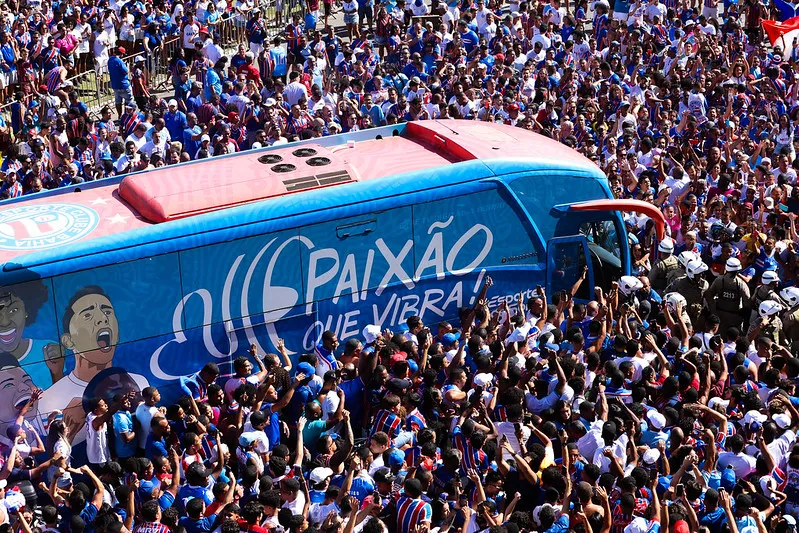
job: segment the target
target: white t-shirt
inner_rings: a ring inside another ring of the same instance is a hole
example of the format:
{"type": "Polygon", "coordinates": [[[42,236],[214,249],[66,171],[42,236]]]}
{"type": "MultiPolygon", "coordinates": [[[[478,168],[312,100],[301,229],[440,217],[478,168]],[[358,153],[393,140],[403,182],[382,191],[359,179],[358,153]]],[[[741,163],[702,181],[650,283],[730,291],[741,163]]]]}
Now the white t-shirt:
{"type": "Polygon", "coordinates": [[[147,406],[146,403],[140,403],[135,412],[136,419],[138,423],[138,429],[136,430],[138,442],[138,447],[144,449],[146,445],[146,441],[151,431],[151,423],[152,419],[159,411],[157,407],[153,406],[147,406]]]}
{"type": "Polygon", "coordinates": [[[99,430],[94,430],[93,421],[99,416],[90,412],[87,416],[87,428],[86,449],[88,462],[94,464],[104,463],[110,461],[110,455],[107,440],[107,426],[105,422],[101,425],[99,430]]]}

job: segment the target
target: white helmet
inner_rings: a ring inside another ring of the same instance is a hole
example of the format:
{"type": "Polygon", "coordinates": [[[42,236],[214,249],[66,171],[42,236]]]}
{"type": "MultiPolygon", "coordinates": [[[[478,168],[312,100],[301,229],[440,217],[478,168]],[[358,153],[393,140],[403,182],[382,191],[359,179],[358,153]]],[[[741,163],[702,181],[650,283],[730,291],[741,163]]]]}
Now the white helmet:
{"type": "Polygon", "coordinates": [[[761,317],[773,316],[782,310],[782,306],[774,300],[765,300],[760,304],[759,309],[759,313],[761,317]]]}
{"type": "Polygon", "coordinates": [[[780,281],[779,277],[776,271],[769,270],[764,272],[761,277],[762,284],[766,285],[780,281]]]}
{"type": "Polygon", "coordinates": [[[780,291],[780,297],[785,301],[792,307],[798,305],[799,305],[799,287],[788,287],[780,291]]]}
{"type": "Polygon", "coordinates": [[[736,258],[732,257],[726,260],[726,270],[728,273],[737,272],[743,269],[740,260],[736,258]]]}
{"type": "Polygon", "coordinates": [[[672,254],[674,251],[674,241],[668,237],[664,237],[660,242],[658,246],[658,251],[665,254],[672,254]]]}
{"type": "Polygon", "coordinates": [[[619,287],[622,293],[627,296],[631,295],[634,292],[643,288],[643,284],[639,278],[632,276],[621,276],[619,283],[619,287]]]}
{"type": "Polygon", "coordinates": [[[700,259],[695,259],[686,264],[686,273],[689,278],[693,280],[696,276],[700,275],[708,270],[708,267],[706,263],[700,259]]]}
{"type": "Polygon", "coordinates": [[[692,261],[700,259],[700,256],[694,252],[686,250],[680,253],[677,258],[680,265],[686,268],[688,264],[692,261]]]}
{"type": "Polygon", "coordinates": [[[671,312],[676,313],[677,309],[677,305],[680,304],[683,308],[687,307],[687,302],[685,298],[679,293],[675,292],[671,292],[665,296],[665,300],[668,307],[671,312]]]}

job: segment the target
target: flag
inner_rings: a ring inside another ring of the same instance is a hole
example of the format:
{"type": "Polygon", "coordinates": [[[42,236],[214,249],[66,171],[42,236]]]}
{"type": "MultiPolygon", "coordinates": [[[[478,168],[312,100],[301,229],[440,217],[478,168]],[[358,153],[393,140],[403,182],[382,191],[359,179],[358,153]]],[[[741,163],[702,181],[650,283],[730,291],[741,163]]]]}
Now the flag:
{"type": "Polygon", "coordinates": [[[782,22],[769,20],[763,20],[762,23],[764,29],[769,38],[769,39],[773,46],[777,41],[782,39],[784,42],[783,49],[787,49],[791,47],[792,39],[792,33],[799,31],[799,16],[795,16],[782,22]]]}
{"type": "Polygon", "coordinates": [[[778,9],[779,13],[779,20],[785,21],[788,19],[796,17],[799,13],[798,14],[799,6],[795,5],[789,1],[783,0],[773,0],[774,6],[778,9]]]}

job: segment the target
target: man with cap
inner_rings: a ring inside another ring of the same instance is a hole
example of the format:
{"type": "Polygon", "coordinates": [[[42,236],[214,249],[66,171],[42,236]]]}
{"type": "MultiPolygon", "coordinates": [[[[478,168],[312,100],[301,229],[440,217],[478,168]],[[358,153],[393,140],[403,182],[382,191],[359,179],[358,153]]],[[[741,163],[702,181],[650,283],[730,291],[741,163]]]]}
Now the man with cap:
{"type": "Polygon", "coordinates": [[[667,443],[669,439],[669,434],[664,431],[666,424],[666,417],[655,409],[650,409],[646,414],[647,429],[642,430],[641,443],[653,448],[657,448],[659,442],[667,443]]]}
{"type": "Polygon", "coordinates": [[[170,136],[170,139],[174,141],[182,140],[184,136],[184,130],[189,127],[186,114],[178,109],[178,103],[176,99],[172,99],[168,101],[167,112],[162,116],[170,136]]]}
{"type": "Polygon", "coordinates": [[[148,84],[147,74],[145,71],[145,58],[141,55],[137,55],[134,59],[134,67],[130,77],[132,77],[131,86],[135,101],[140,109],[146,109],[148,100],[150,95],[148,84]]]}
{"type": "Polygon", "coordinates": [[[134,101],[134,97],[129,76],[129,70],[125,63],[119,56],[127,53],[124,48],[120,47],[117,49],[112,48],[110,58],[107,65],[111,87],[114,92],[115,105],[117,110],[118,115],[122,115],[122,107],[123,101],[127,106],[134,101]]]}
{"type": "Polygon", "coordinates": [[[752,293],[749,304],[751,310],[750,321],[750,325],[755,323],[758,317],[758,311],[762,302],[769,300],[782,304],[784,303],[777,291],[779,287],[780,279],[776,271],[768,270],[762,273],[760,285],[756,287],[752,293]]]}
{"type": "Polygon", "coordinates": [[[719,331],[725,331],[731,327],[742,328],[744,315],[743,311],[750,303],[750,293],[748,285],[738,275],[742,268],[740,260],[731,256],[725,263],[725,273],[717,278],[705,293],[705,301],[711,313],[718,315],[721,321],[719,331]]]}

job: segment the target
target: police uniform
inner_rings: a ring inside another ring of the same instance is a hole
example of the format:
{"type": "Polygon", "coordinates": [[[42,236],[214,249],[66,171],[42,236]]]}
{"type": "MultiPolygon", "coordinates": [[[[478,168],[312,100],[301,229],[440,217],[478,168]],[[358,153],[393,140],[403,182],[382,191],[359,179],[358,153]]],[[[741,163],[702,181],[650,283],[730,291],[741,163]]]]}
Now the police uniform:
{"type": "Polygon", "coordinates": [[[781,304],[784,305],[783,299],[779,296],[777,292],[772,289],[770,285],[760,285],[753,291],[750,304],[752,310],[750,317],[750,324],[754,324],[758,317],[759,317],[758,312],[759,307],[762,302],[768,300],[772,300],[781,304]]]}
{"type": "Polygon", "coordinates": [[[704,294],[709,289],[709,284],[706,280],[699,278],[691,279],[688,275],[683,275],[672,282],[666,290],[666,293],[676,292],[682,295],[688,304],[686,309],[688,316],[693,324],[696,324],[701,312],[704,294]]]}
{"type": "Polygon", "coordinates": [[[677,259],[674,255],[670,255],[656,263],[650,271],[648,276],[652,289],[660,293],[664,290],[671,281],[682,274],[682,270],[677,259]]]}
{"type": "Polygon", "coordinates": [[[799,351],[799,307],[798,305],[784,314],[782,319],[783,325],[783,332],[784,336],[791,347],[793,354],[796,355],[799,351]]]}
{"type": "Polygon", "coordinates": [[[750,292],[748,286],[737,274],[731,278],[728,273],[717,278],[705,293],[705,298],[710,310],[720,317],[720,331],[725,331],[730,327],[742,328],[744,316],[744,307],[750,303],[750,292]]]}

